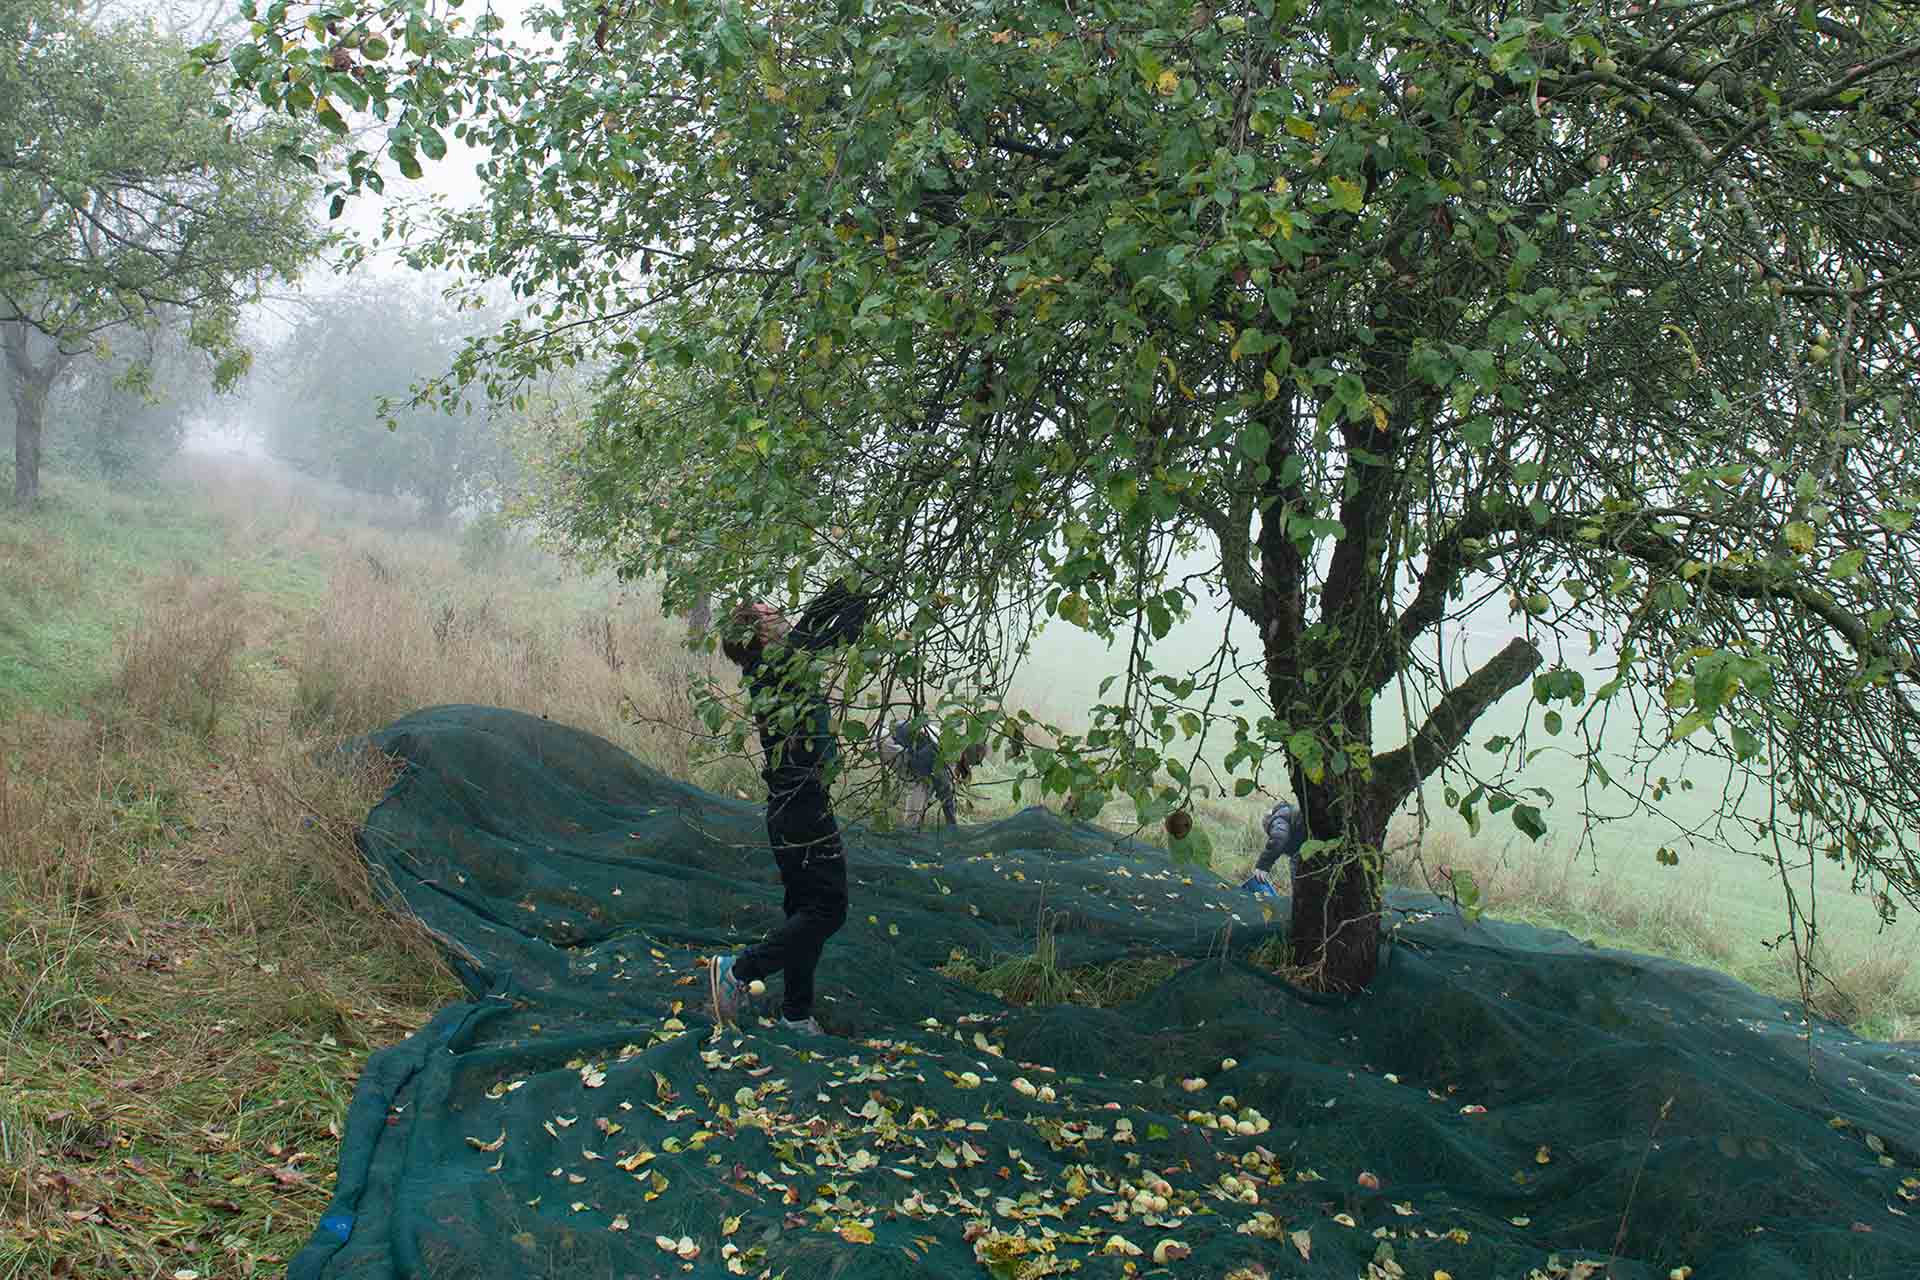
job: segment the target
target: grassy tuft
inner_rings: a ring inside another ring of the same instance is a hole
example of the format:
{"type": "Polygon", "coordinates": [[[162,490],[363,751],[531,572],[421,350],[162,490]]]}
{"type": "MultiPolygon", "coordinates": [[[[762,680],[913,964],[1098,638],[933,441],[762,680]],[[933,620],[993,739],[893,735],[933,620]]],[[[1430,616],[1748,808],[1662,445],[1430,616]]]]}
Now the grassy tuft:
{"type": "Polygon", "coordinates": [[[209,580],[176,573],[149,588],[139,618],[122,641],[118,690],[127,708],[139,716],[171,722],[203,737],[210,735],[234,689],[237,657],[244,642],[246,604],[237,586],[229,580],[209,580]]]}
{"type": "Polygon", "coordinates": [[[1146,995],[1179,971],[1187,963],[1175,957],[1153,954],[1128,955],[1110,961],[1064,968],[1060,967],[1052,923],[1043,915],[1037,928],[1035,950],[1031,953],[982,962],[956,949],[938,972],[1014,1005],[1070,1004],[1096,1008],[1115,1008],[1146,995]]]}

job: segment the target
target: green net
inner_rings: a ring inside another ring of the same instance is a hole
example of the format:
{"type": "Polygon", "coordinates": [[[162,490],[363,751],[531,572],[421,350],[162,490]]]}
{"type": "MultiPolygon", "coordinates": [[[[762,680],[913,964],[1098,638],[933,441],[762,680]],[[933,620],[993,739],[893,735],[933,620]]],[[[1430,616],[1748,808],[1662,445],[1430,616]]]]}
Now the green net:
{"type": "Polygon", "coordinates": [[[848,832],[852,911],[821,962],[822,1021],[840,1035],[811,1040],[750,1016],[717,1037],[704,1007],[703,958],[753,940],[778,918],[780,895],[758,807],[667,780],[594,736],[497,708],[443,707],[412,715],[370,739],[407,766],[367,823],[363,847],[412,910],[446,939],[474,996],[369,1062],[349,1116],[335,1202],[290,1272],[295,1280],[372,1277],[959,1276],[1123,1275],[1507,1277],[1609,1274],[1613,1277],[1913,1277],[1920,1264],[1920,1046],[1864,1042],[1711,972],[1583,945],[1563,934],[1456,918],[1428,897],[1394,897],[1395,939],[1375,990],[1351,1002],[1308,999],[1247,958],[1275,936],[1256,899],[1145,847],[1035,809],[994,824],[912,836],[848,832]],[[1055,969],[1153,959],[1158,985],[1116,1007],[1009,1003],[949,976],[956,948],[976,967],[1034,953],[1044,919],[1055,969]]]}

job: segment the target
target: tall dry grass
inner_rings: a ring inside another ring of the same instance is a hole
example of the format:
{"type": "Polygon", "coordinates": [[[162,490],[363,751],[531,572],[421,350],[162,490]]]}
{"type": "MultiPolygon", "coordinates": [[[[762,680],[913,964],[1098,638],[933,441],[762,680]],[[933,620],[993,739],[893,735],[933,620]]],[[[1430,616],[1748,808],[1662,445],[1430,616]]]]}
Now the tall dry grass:
{"type": "Polygon", "coordinates": [[[1388,882],[1464,899],[1461,889],[1471,882],[1473,903],[1490,916],[1552,926],[1606,943],[1726,971],[1759,990],[1787,999],[1803,999],[1819,1015],[1893,1039],[1920,1038],[1920,944],[1886,938],[1817,939],[1808,954],[1812,967],[1803,975],[1794,948],[1786,942],[1758,951],[1748,936],[1714,909],[1723,888],[1713,870],[1701,870],[1684,891],[1658,893],[1627,881],[1581,855],[1466,840],[1447,832],[1429,832],[1423,847],[1416,845],[1414,829],[1406,826],[1392,834],[1386,873],[1388,882]]]}
{"type": "Polygon", "coordinates": [[[1428,832],[1423,848],[1415,845],[1415,832],[1409,825],[1393,832],[1386,871],[1387,881],[1454,897],[1456,873],[1469,876],[1478,905],[1490,915],[1511,917],[1570,916],[1620,935],[1662,940],[1671,952],[1706,962],[1727,963],[1734,955],[1729,927],[1713,913],[1715,878],[1707,872],[1696,893],[1650,894],[1596,868],[1588,858],[1543,849],[1469,841],[1448,832],[1428,832]]]}
{"type": "MultiPolygon", "coordinates": [[[[266,729],[256,726],[240,759],[230,831],[235,846],[249,851],[249,856],[222,859],[209,868],[208,889],[235,934],[292,940],[326,934],[329,951],[380,952],[386,957],[361,992],[389,1005],[424,1004],[443,994],[452,980],[445,953],[455,945],[432,931],[407,910],[360,848],[365,817],[387,791],[396,773],[395,761],[370,750],[314,750],[311,741],[275,741],[266,729]]],[[[326,977],[304,961],[296,944],[286,957],[290,980],[305,985],[309,1002],[332,988],[326,977]]]]}
{"type": "Polygon", "coordinates": [[[43,530],[23,521],[0,520],[0,588],[16,608],[41,610],[69,598],[79,590],[85,579],[85,566],[78,557],[43,530]]]}
{"type": "Polygon", "coordinates": [[[137,621],[121,636],[117,687],[128,709],[138,716],[172,723],[205,737],[210,736],[235,688],[235,662],[245,642],[248,606],[244,593],[230,580],[175,573],[152,584],[147,590],[137,621]]]}
{"type": "Polygon", "coordinates": [[[297,655],[292,721],[299,732],[349,735],[369,731],[426,705],[470,703],[507,707],[554,719],[607,738],[664,772],[685,777],[695,771],[708,740],[688,693],[689,676],[726,673],[684,645],[684,623],[662,616],[651,600],[637,596],[616,597],[610,589],[565,591],[566,580],[555,567],[531,583],[526,573],[478,573],[461,566],[455,547],[439,540],[358,539],[333,559],[325,598],[311,617],[297,655]]]}
{"type": "Polygon", "coordinates": [[[337,542],[345,532],[374,529],[397,533],[410,532],[418,523],[417,507],[405,500],[357,493],[332,483],[301,474],[267,460],[239,455],[197,452],[180,455],[166,468],[165,481],[192,490],[197,507],[218,518],[229,531],[236,549],[243,552],[269,545],[306,548],[337,542]]]}
{"type": "Polygon", "coordinates": [[[62,911],[75,906],[89,909],[111,898],[120,875],[114,854],[133,841],[165,834],[163,781],[125,756],[123,730],[91,721],[22,715],[0,730],[0,884],[11,904],[48,903],[62,911]]]}

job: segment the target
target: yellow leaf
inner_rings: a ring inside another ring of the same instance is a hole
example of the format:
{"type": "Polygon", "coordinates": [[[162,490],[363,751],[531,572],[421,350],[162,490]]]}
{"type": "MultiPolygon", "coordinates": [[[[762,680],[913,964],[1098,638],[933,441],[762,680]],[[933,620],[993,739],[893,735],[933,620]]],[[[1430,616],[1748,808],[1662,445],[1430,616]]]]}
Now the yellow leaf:
{"type": "Polygon", "coordinates": [[[990,42],[996,44],[1007,44],[1011,42],[1013,34],[1010,28],[995,32],[990,33],[990,42]]]}
{"type": "Polygon", "coordinates": [[[1279,380],[1272,370],[1266,370],[1263,375],[1266,401],[1271,401],[1277,398],[1280,392],[1279,380]]]}
{"type": "Polygon", "coordinates": [[[1788,524],[1785,531],[1785,542],[1792,551],[1803,554],[1811,551],[1815,543],[1815,533],[1811,526],[1801,521],[1793,521],[1788,524]]]}
{"type": "Polygon", "coordinates": [[[852,1243],[867,1244],[874,1244],[875,1238],[871,1229],[858,1223],[849,1223],[842,1226],[839,1233],[842,1238],[852,1243]]]}
{"type": "Polygon", "coordinates": [[[1271,190],[1275,195],[1285,195],[1288,191],[1290,187],[1288,179],[1284,176],[1277,176],[1272,183],[1271,190]]]}
{"type": "Polygon", "coordinates": [[[466,1138],[468,1144],[478,1150],[488,1152],[494,1152],[500,1150],[504,1143],[506,1135],[504,1127],[499,1136],[490,1142],[483,1142],[470,1136],[466,1138]]]}
{"type": "Polygon", "coordinates": [[[1312,1243],[1310,1233],[1307,1229],[1293,1231],[1288,1238],[1298,1251],[1304,1260],[1310,1260],[1312,1243]]]}
{"type": "Polygon", "coordinates": [[[1178,76],[1170,70],[1161,72],[1156,82],[1156,89],[1162,96],[1171,96],[1177,91],[1180,82],[1178,76]]]}
{"type": "Polygon", "coordinates": [[[1372,416],[1377,431],[1385,432],[1388,428],[1388,415],[1379,403],[1375,402],[1370,405],[1372,416]]]}

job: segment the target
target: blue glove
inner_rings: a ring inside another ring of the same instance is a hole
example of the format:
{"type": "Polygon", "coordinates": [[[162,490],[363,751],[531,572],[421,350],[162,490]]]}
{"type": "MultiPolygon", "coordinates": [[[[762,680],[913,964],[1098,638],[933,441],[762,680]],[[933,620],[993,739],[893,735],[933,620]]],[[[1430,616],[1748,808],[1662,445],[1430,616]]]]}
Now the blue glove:
{"type": "Polygon", "coordinates": [[[1278,896],[1271,880],[1270,874],[1264,870],[1256,867],[1241,887],[1244,891],[1258,895],[1271,896],[1278,896]]]}

